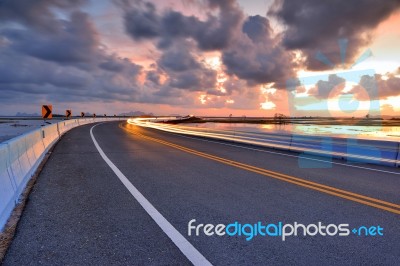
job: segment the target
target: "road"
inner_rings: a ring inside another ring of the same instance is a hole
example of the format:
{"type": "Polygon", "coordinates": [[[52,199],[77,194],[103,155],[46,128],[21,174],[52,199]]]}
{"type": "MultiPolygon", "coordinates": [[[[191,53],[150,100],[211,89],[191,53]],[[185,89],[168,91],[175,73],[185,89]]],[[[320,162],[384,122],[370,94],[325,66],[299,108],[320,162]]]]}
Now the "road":
{"type": "Polygon", "coordinates": [[[199,264],[230,265],[268,265],[375,264],[396,265],[400,258],[400,171],[395,168],[365,165],[347,166],[341,160],[328,163],[313,161],[308,165],[297,154],[181,136],[118,122],[81,126],[70,131],[60,140],[42,171],[32,192],[18,227],[16,236],[5,258],[4,265],[72,265],[81,264],[104,265],[190,265],[191,261],[199,264]],[[374,226],[383,227],[383,235],[369,236],[362,235],[334,236],[288,236],[284,241],[279,237],[257,235],[247,242],[245,236],[207,236],[203,233],[188,235],[188,222],[195,218],[193,225],[204,224],[257,223],[258,221],[271,223],[334,224],[349,224],[349,229],[374,226]]]}

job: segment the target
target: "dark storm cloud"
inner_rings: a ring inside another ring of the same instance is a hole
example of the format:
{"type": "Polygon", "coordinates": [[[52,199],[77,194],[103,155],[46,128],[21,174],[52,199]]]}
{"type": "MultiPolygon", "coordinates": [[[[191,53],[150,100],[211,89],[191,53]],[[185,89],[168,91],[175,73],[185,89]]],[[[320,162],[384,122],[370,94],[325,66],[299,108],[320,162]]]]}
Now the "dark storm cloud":
{"type": "MultiPolygon", "coordinates": [[[[135,40],[152,40],[162,52],[161,59],[158,63],[159,67],[177,72],[197,68],[204,72],[204,67],[200,67],[196,59],[190,54],[200,54],[207,51],[218,51],[222,53],[222,61],[229,75],[234,75],[248,82],[250,86],[265,83],[274,83],[282,89],[285,85],[285,80],[294,75],[293,55],[279,46],[279,38],[275,36],[267,18],[259,16],[246,16],[234,0],[220,1],[209,0],[205,20],[195,16],[187,16],[175,10],[156,10],[153,5],[141,1],[125,6],[125,27],[128,34],[135,40]],[[179,49],[175,52],[170,52],[173,47],[187,47],[190,41],[195,43],[196,47],[190,47],[185,50],[179,49]],[[142,26],[141,18],[147,20],[146,27],[142,26]]],[[[199,74],[195,73],[194,77],[190,78],[185,74],[173,75],[171,84],[185,89],[189,83],[199,84],[199,74]]]]}
{"type": "Polygon", "coordinates": [[[332,74],[328,76],[328,80],[327,81],[321,80],[318,81],[315,87],[309,90],[308,94],[314,96],[317,98],[322,99],[326,99],[340,94],[344,88],[346,80],[334,74],[332,74]]]}
{"type": "Polygon", "coordinates": [[[209,69],[203,62],[198,59],[196,55],[192,53],[193,45],[189,42],[180,42],[176,45],[164,50],[154,66],[155,70],[149,70],[147,73],[146,79],[152,82],[151,86],[155,86],[160,90],[164,91],[168,89],[174,90],[175,89],[180,89],[190,91],[199,91],[214,88],[217,80],[217,73],[214,69],[209,69]],[[160,76],[162,75],[166,78],[165,82],[161,85],[160,76]]]}
{"type": "Polygon", "coordinates": [[[12,41],[11,48],[23,54],[29,55],[40,59],[62,63],[80,63],[92,61],[95,56],[95,52],[97,48],[98,40],[97,34],[89,20],[87,14],[80,12],[73,12],[70,17],[70,21],[58,21],[60,26],[56,31],[50,32],[39,32],[30,28],[18,29],[6,29],[0,32],[4,37],[12,41]]]}
{"type": "Polygon", "coordinates": [[[222,59],[227,68],[227,72],[235,75],[242,79],[247,80],[249,84],[257,84],[274,82],[277,87],[281,88],[285,87],[286,80],[294,76],[293,68],[295,67],[292,55],[284,50],[279,44],[279,40],[272,36],[272,30],[267,18],[259,16],[249,16],[242,26],[242,31],[237,33],[236,37],[229,47],[223,51],[222,59]]]}
{"type": "Polygon", "coordinates": [[[90,78],[85,72],[75,68],[66,68],[53,63],[46,62],[30,57],[26,57],[11,51],[5,51],[4,49],[0,49],[0,54],[2,58],[0,62],[0,86],[4,89],[15,84],[21,87],[28,84],[41,85],[48,84],[56,86],[75,88],[82,88],[87,85],[90,78]]]}
{"type": "Polygon", "coordinates": [[[263,41],[266,36],[271,36],[272,32],[268,19],[264,17],[257,15],[255,16],[251,16],[245,21],[243,25],[242,30],[253,42],[258,42],[263,41]]]}
{"type": "Polygon", "coordinates": [[[194,89],[199,88],[201,78],[194,73],[190,71],[180,74],[178,74],[170,78],[169,84],[173,87],[183,89],[194,89]]]}
{"type": "Polygon", "coordinates": [[[389,74],[384,78],[381,74],[377,74],[373,76],[366,75],[362,76],[360,80],[359,85],[355,87],[350,91],[359,97],[358,98],[365,100],[374,99],[385,98],[393,96],[400,96],[400,78],[393,74],[389,74]]]}
{"type": "Polygon", "coordinates": [[[168,48],[176,38],[192,38],[196,41],[199,48],[204,51],[209,51],[223,49],[228,45],[235,29],[241,21],[243,16],[242,12],[238,7],[235,1],[209,1],[209,8],[219,8],[219,15],[216,16],[209,13],[205,21],[201,21],[198,17],[192,16],[186,16],[179,12],[172,10],[166,10],[161,14],[157,13],[155,6],[149,2],[138,1],[133,4],[125,4],[124,8],[129,10],[124,15],[125,28],[127,32],[133,39],[137,40],[158,38],[158,47],[162,49],[168,48]]]}
{"type": "Polygon", "coordinates": [[[371,37],[368,33],[391,14],[400,8],[400,1],[396,0],[379,1],[369,0],[355,0],[353,1],[341,0],[332,1],[306,0],[299,1],[295,0],[276,0],[269,14],[275,16],[282,21],[285,25],[283,44],[287,49],[292,50],[300,49],[306,57],[306,64],[309,69],[317,70],[324,69],[331,67],[315,60],[315,55],[320,51],[324,54],[335,64],[341,64],[341,59],[338,44],[338,40],[344,38],[348,39],[346,62],[350,64],[354,63],[355,56],[360,52],[359,49],[365,46],[371,41],[371,37]]]}
{"type": "Polygon", "coordinates": [[[72,9],[81,5],[87,2],[86,0],[70,0],[68,1],[62,0],[3,0],[0,3],[0,21],[15,21],[23,24],[29,27],[37,28],[43,30],[53,30],[57,28],[58,24],[53,22],[57,20],[52,10],[52,9],[56,8],[61,9],[72,9]]]}
{"type": "Polygon", "coordinates": [[[126,60],[121,60],[117,58],[116,58],[111,57],[107,58],[99,64],[99,67],[105,70],[111,71],[114,72],[119,72],[123,70],[124,68],[124,61],[126,60]]]}
{"type": "Polygon", "coordinates": [[[181,45],[181,46],[173,48],[169,50],[164,52],[159,61],[159,66],[165,69],[177,72],[181,72],[187,70],[198,69],[201,67],[199,62],[195,58],[187,47],[181,45]]]}
{"type": "Polygon", "coordinates": [[[125,24],[126,30],[130,33],[132,37],[138,40],[143,39],[156,37],[160,35],[160,23],[158,15],[156,13],[155,7],[152,3],[146,2],[142,8],[138,9],[133,9],[125,14],[125,24]]]}
{"type": "Polygon", "coordinates": [[[209,69],[202,69],[200,70],[192,70],[186,71],[182,73],[172,74],[170,75],[169,84],[172,87],[194,91],[202,91],[214,88],[215,86],[217,73],[213,70],[209,69]]]}
{"type": "Polygon", "coordinates": [[[160,75],[157,71],[151,70],[152,71],[147,71],[146,75],[146,79],[151,82],[157,85],[160,85],[160,79],[161,79],[160,75]]]}
{"type": "Polygon", "coordinates": [[[131,101],[140,100],[140,85],[137,80],[143,68],[128,60],[109,53],[102,47],[93,24],[86,13],[70,9],[65,15],[66,19],[57,18],[50,10],[54,7],[69,9],[73,5],[63,4],[63,1],[37,1],[39,6],[29,13],[25,13],[16,8],[28,1],[17,0],[12,2],[6,1],[1,2],[3,10],[2,20],[12,22],[4,24],[0,31],[0,90],[2,94],[9,95],[1,100],[23,102],[24,98],[31,103],[41,102],[45,100],[51,100],[56,102],[65,101],[83,102],[92,100],[97,101],[131,101]],[[52,21],[52,29],[50,31],[38,22],[42,21],[52,21]],[[42,17],[36,20],[31,16],[35,15],[42,17]],[[28,16],[24,18],[19,18],[16,14],[28,16]],[[11,23],[20,23],[18,27],[14,27],[11,23]],[[30,95],[22,98],[21,94],[30,95]],[[41,11],[44,13],[34,13],[41,11]]]}
{"type": "Polygon", "coordinates": [[[217,17],[210,15],[206,21],[202,23],[198,23],[194,30],[195,34],[195,38],[201,50],[218,50],[226,48],[230,43],[244,17],[243,11],[242,11],[234,0],[223,0],[219,1],[213,0],[209,0],[209,4],[211,8],[219,8],[219,16],[217,17]]]}
{"type": "Polygon", "coordinates": [[[136,79],[141,70],[140,66],[119,59],[124,67],[118,72],[112,72],[104,70],[100,68],[87,69],[83,69],[72,66],[64,66],[52,61],[45,61],[32,57],[28,57],[11,50],[7,50],[3,48],[0,52],[1,59],[0,64],[0,90],[2,94],[14,95],[13,100],[20,102],[25,99],[31,102],[44,98],[59,101],[71,101],[82,102],[90,100],[116,100],[129,101],[135,99],[138,90],[138,85],[136,79]],[[17,92],[33,95],[32,96],[19,98],[17,92]]]}
{"type": "MultiPolygon", "coordinates": [[[[353,86],[353,88],[346,94],[354,94],[358,100],[371,100],[384,99],[393,96],[400,96],[400,78],[395,75],[395,73],[389,73],[384,76],[380,74],[376,74],[373,76],[365,75],[361,77],[357,85],[353,86]]],[[[346,80],[334,74],[329,76],[327,81],[321,80],[317,82],[316,86],[308,91],[308,95],[309,94],[316,97],[321,99],[325,99],[339,95],[344,93],[341,91],[344,89],[346,80]]]]}

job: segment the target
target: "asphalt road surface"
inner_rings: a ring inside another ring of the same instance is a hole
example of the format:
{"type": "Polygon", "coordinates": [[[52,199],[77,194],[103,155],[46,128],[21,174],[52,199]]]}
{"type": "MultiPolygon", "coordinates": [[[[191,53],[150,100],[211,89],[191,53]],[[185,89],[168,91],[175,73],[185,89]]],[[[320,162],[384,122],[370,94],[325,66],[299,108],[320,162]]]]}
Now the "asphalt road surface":
{"type": "Polygon", "coordinates": [[[90,132],[93,125],[81,126],[70,131],[59,141],[37,181],[17,229],[17,233],[5,258],[4,265],[75,265],[80,264],[103,265],[189,265],[193,262],[198,264],[231,265],[398,265],[400,258],[400,170],[395,168],[357,164],[349,167],[342,161],[323,162],[319,160],[300,159],[298,154],[181,136],[143,128],[119,122],[97,124],[92,130],[93,139],[90,132]],[[243,224],[271,223],[294,224],[348,224],[348,230],[375,227],[375,236],[350,232],[348,236],[303,235],[301,227],[298,236],[289,236],[283,241],[281,236],[256,235],[250,240],[246,240],[248,235],[232,236],[207,236],[201,227],[197,237],[195,228],[188,236],[188,224],[193,218],[195,227],[199,224],[227,225],[236,222],[243,224]]]}

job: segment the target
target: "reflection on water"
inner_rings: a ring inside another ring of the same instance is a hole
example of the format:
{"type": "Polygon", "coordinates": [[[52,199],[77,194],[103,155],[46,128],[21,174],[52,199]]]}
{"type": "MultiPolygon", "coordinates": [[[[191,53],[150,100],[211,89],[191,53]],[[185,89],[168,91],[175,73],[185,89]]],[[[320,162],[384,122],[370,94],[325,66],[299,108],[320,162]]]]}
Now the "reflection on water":
{"type": "Polygon", "coordinates": [[[338,125],[323,125],[301,124],[257,124],[235,123],[219,123],[209,122],[207,123],[195,123],[185,124],[185,126],[191,126],[201,128],[210,128],[223,130],[227,130],[262,133],[262,132],[269,133],[276,133],[289,134],[293,133],[309,135],[325,135],[340,137],[345,137],[358,138],[400,141],[400,126],[360,126],[338,125]]]}

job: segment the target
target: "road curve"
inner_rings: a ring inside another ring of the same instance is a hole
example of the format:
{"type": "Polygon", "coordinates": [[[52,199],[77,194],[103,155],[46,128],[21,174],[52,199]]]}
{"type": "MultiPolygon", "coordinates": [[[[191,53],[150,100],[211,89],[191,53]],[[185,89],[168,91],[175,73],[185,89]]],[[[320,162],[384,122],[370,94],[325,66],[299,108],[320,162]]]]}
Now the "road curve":
{"type": "MultiPolygon", "coordinates": [[[[350,264],[378,264],[395,265],[400,257],[400,215],[400,178],[399,169],[365,165],[365,169],[327,162],[315,161],[307,164],[297,154],[185,137],[118,122],[97,124],[92,131],[95,139],[106,156],[127,180],[176,231],[175,235],[183,236],[192,247],[208,261],[215,265],[225,265],[350,264]],[[272,223],[333,224],[350,224],[350,229],[362,227],[378,226],[383,229],[383,235],[371,236],[351,234],[347,236],[292,236],[283,241],[280,237],[256,236],[249,241],[243,236],[208,236],[204,234],[188,236],[188,222],[195,219],[198,224],[228,224],[233,222],[254,224],[259,221],[272,223]]],[[[169,265],[173,264],[190,265],[192,260],[182,249],[133,195],[100,154],[90,134],[91,125],[74,128],[60,140],[43,170],[30,196],[15,237],[4,261],[5,265],[51,264],[68,264],[169,265]]]]}

